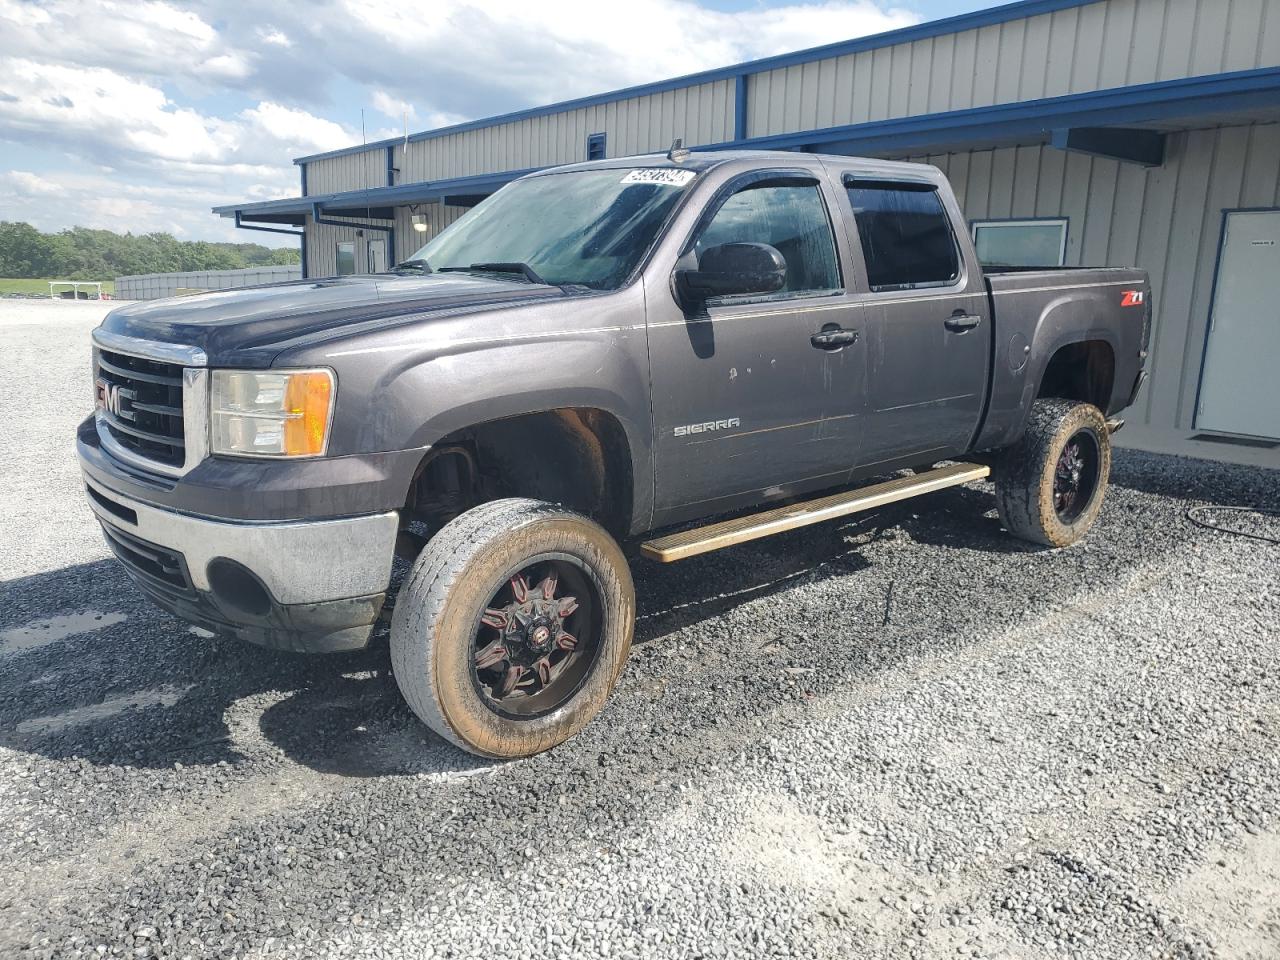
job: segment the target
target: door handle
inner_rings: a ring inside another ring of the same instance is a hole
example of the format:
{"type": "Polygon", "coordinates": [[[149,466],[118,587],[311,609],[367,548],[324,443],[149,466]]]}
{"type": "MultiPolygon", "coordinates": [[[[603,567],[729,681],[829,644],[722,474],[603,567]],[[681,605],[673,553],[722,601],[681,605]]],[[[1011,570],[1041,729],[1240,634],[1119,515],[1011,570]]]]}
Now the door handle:
{"type": "Polygon", "coordinates": [[[978,315],[964,314],[956,314],[947,318],[944,322],[944,326],[950,331],[962,333],[977,327],[981,322],[982,318],[978,315]]]}
{"type": "Polygon", "coordinates": [[[811,344],[817,348],[827,350],[836,350],[856,342],[859,337],[858,331],[833,326],[825,327],[820,331],[811,335],[811,344]]]}

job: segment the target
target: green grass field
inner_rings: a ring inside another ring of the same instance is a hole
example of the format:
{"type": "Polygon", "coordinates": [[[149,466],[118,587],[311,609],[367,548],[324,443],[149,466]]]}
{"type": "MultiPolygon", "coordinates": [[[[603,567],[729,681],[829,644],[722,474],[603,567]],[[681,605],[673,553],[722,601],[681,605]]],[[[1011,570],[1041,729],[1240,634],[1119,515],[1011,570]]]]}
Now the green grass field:
{"type": "MultiPolygon", "coordinates": [[[[10,279],[0,278],[0,295],[20,293],[22,294],[49,295],[48,279],[10,279]]],[[[101,291],[105,294],[114,294],[114,280],[103,282],[101,291]]],[[[60,291],[73,289],[69,287],[58,287],[60,291]]],[[[81,286],[82,293],[87,289],[91,291],[94,289],[81,286]]]]}

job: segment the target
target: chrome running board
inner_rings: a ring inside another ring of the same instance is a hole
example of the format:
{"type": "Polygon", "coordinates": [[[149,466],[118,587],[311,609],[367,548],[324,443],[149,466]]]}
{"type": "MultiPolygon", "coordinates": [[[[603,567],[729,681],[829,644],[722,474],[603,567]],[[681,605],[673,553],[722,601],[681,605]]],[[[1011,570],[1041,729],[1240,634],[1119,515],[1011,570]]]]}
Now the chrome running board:
{"type": "Polygon", "coordinates": [[[816,523],[879,507],[891,503],[987,477],[991,472],[989,466],[971,463],[956,463],[924,472],[773,509],[659,537],[642,543],[640,549],[643,557],[667,563],[816,523]]]}

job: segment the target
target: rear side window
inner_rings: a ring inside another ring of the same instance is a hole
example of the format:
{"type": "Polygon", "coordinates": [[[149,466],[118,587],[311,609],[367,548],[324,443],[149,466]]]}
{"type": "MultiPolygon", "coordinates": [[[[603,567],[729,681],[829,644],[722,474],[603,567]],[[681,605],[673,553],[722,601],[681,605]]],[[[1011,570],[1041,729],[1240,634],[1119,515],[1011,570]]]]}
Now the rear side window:
{"type": "Polygon", "coordinates": [[[786,280],[782,294],[837,291],[841,286],[833,235],[825,204],[816,184],[764,184],[747,187],[729,197],[714,215],[693,247],[698,257],[711,247],[734,242],[755,242],[769,244],[781,253],[787,265],[786,280]]]}
{"type": "Polygon", "coordinates": [[[858,181],[846,181],[846,187],[857,225],[871,291],[897,290],[950,284],[959,277],[959,259],[951,227],[936,189],[926,186],[858,181]]]}

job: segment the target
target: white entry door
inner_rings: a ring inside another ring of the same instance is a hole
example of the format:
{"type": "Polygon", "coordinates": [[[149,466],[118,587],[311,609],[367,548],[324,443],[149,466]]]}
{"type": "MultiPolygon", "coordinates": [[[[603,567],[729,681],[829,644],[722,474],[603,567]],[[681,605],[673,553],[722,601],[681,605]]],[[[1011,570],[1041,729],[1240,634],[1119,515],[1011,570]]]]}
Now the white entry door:
{"type": "Polygon", "coordinates": [[[1280,211],[1243,211],[1228,213],[1212,308],[1195,425],[1197,429],[1268,439],[1280,439],[1280,378],[1276,374],[1276,358],[1280,356],[1280,211]]]}
{"type": "Polygon", "coordinates": [[[369,273],[381,273],[387,270],[386,254],[386,239],[379,238],[367,240],[367,261],[369,273]]]}

